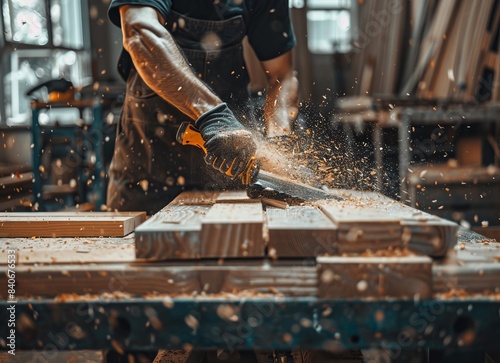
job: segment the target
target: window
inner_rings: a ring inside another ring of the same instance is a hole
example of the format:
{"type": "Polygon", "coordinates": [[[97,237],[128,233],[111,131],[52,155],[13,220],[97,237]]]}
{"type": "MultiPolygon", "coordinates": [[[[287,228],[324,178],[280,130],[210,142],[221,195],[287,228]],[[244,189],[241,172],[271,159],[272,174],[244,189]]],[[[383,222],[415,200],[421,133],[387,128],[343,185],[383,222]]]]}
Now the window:
{"type": "Polygon", "coordinates": [[[5,30],[5,37],[7,41],[12,42],[44,46],[48,44],[49,39],[46,10],[47,10],[47,4],[45,1],[35,0],[3,0],[3,18],[5,30]]]}
{"type": "Polygon", "coordinates": [[[308,48],[313,53],[331,54],[336,53],[345,53],[350,51],[351,47],[351,0],[307,0],[307,7],[308,48]]]}
{"type": "Polygon", "coordinates": [[[84,35],[85,31],[84,15],[82,11],[88,5],[85,0],[1,0],[1,20],[4,46],[0,50],[1,58],[0,85],[4,87],[0,92],[4,104],[1,111],[0,124],[7,125],[29,125],[31,120],[30,99],[26,95],[26,91],[39,84],[53,78],[65,78],[69,80],[77,87],[91,83],[91,61],[88,41],[84,35]]]}

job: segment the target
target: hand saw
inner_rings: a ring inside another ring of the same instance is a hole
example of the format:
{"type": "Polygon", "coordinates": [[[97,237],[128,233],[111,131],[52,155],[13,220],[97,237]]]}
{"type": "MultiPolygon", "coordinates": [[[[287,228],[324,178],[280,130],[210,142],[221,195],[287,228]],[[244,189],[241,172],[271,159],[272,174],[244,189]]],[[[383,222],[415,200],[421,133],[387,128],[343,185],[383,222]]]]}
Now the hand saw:
{"type": "MultiPolygon", "coordinates": [[[[323,199],[342,199],[337,196],[318,188],[284,178],[267,171],[261,170],[256,159],[252,159],[240,176],[244,185],[246,186],[247,194],[250,198],[266,198],[284,201],[291,205],[323,199]]],[[[198,129],[188,122],[183,122],[179,127],[176,138],[178,142],[184,145],[192,145],[202,149],[206,155],[207,151],[204,145],[204,141],[198,129]]]]}

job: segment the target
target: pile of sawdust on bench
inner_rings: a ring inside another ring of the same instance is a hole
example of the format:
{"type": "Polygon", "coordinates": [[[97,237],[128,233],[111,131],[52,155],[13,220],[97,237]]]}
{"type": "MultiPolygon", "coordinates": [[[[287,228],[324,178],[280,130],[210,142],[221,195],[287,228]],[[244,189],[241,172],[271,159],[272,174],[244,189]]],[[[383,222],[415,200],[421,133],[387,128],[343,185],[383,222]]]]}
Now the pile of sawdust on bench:
{"type": "Polygon", "coordinates": [[[454,299],[466,300],[475,299],[483,299],[487,298],[496,301],[500,301],[500,293],[496,292],[486,291],[482,293],[476,293],[478,292],[473,293],[462,289],[451,289],[448,291],[440,293],[436,293],[434,296],[435,299],[443,299],[441,300],[454,299]]]}

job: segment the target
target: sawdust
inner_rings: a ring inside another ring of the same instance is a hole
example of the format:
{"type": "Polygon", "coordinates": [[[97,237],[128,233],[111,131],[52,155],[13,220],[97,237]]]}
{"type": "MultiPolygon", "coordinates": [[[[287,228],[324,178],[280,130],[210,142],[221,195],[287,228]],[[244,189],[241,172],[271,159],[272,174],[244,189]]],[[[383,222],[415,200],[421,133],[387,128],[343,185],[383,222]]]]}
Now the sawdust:
{"type": "MultiPolygon", "coordinates": [[[[94,301],[104,301],[127,300],[137,298],[155,300],[159,299],[169,301],[173,301],[173,299],[220,299],[235,300],[251,298],[280,298],[284,296],[277,290],[271,287],[270,287],[268,292],[264,292],[248,289],[230,292],[207,293],[203,292],[194,291],[191,293],[165,294],[153,292],[140,296],[136,296],[122,291],[108,292],[100,294],[85,294],[67,293],[59,294],[52,299],[56,302],[94,301]]],[[[39,296],[19,296],[18,300],[46,300],[51,298],[39,296]]]]}
{"type": "Polygon", "coordinates": [[[497,292],[485,291],[481,293],[475,292],[476,293],[465,291],[467,290],[460,289],[451,289],[448,291],[434,294],[434,297],[438,299],[468,299],[466,300],[475,299],[482,299],[487,298],[496,301],[500,301],[500,293],[497,292]]]}
{"type": "Polygon", "coordinates": [[[357,254],[342,254],[342,256],[349,256],[372,257],[400,257],[413,256],[417,256],[416,253],[407,248],[398,248],[390,247],[386,249],[381,249],[376,251],[366,250],[361,253],[357,254]]]}
{"type": "Polygon", "coordinates": [[[257,156],[261,161],[262,169],[266,170],[283,177],[306,184],[321,188],[334,189],[345,189],[374,190],[375,181],[378,174],[371,154],[363,156],[355,155],[345,144],[345,140],[342,135],[333,135],[326,122],[317,122],[317,127],[301,130],[290,135],[268,139],[256,135],[257,151],[257,156]]]}
{"type": "Polygon", "coordinates": [[[265,139],[261,137],[256,137],[257,149],[256,156],[260,161],[262,169],[273,173],[280,176],[294,181],[298,181],[302,183],[315,185],[319,183],[320,179],[314,170],[309,168],[308,164],[303,158],[300,151],[294,144],[295,135],[291,135],[274,139],[265,139]]]}

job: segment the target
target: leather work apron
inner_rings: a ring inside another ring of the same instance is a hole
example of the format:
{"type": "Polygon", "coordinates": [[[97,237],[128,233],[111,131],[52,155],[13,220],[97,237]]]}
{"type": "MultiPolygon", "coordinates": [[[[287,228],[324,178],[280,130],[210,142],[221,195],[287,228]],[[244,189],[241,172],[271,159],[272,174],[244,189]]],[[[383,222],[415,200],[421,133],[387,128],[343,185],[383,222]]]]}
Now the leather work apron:
{"type": "MultiPolygon", "coordinates": [[[[107,202],[109,210],[143,210],[150,214],[155,213],[166,205],[182,191],[188,189],[209,190],[241,187],[240,182],[230,180],[224,175],[205,164],[202,151],[196,147],[179,145],[176,140],[177,129],[182,121],[190,121],[187,117],[153,92],[140,77],[132,66],[127,79],[126,95],[116,139],[114,155],[110,166],[107,202]]],[[[239,120],[243,121],[248,102],[248,94],[247,87],[249,80],[243,56],[242,40],[245,35],[245,26],[243,18],[239,16],[223,21],[208,21],[194,19],[172,12],[165,26],[173,36],[197,75],[233,110],[239,120]]]]}

